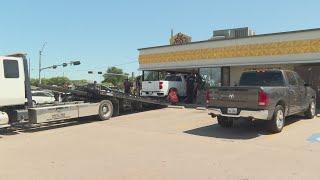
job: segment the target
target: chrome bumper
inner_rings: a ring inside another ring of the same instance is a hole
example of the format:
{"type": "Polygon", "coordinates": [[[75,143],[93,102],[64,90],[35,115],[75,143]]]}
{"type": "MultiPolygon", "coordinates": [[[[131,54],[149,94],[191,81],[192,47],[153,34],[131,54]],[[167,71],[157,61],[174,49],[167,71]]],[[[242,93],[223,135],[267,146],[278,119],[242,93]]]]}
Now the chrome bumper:
{"type": "Polygon", "coordinates": [[[240,118],[240,117],[251,118],[264,120],[268,120],[269,114],[268,110],[261,110],[255,111],[245,110],[241,110],[239,114],[238,115],[224,114],[222,113],[220,109],[214,108],[208,108],[209,112],[209,115],[223,116],[227,117],[231,117],[240,118]]]}

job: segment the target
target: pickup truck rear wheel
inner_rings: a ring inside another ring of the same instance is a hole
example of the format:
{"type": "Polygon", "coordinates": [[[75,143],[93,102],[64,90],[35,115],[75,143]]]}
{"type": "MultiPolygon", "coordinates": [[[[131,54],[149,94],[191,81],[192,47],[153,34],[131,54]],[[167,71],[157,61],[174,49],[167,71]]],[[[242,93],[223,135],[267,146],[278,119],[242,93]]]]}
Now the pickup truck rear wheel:
{"type": "Polygon", "coordinates": [[[230,117],[219,116],[217,117],[218,123],[221,127],[227,128],[231,128],[233,125],[233,119],[229,118],[230,117]]]}
{"type": "Polygon", "coordinates": [[[306,112],[305,113],[305,117],[309,119],[313,119],[315,117],[316,111],[316,104],[314,100],[313,99],[309,106],[306,112]]]}
{"type": "Polygon", "coordinates": [[[281,132],[285,124],[285,116],[284,109],[281,105],[277,105],[274,112],[273,116],[269,123],[269,127],[271,132],[276,133],[277,133],[281,132]]]}

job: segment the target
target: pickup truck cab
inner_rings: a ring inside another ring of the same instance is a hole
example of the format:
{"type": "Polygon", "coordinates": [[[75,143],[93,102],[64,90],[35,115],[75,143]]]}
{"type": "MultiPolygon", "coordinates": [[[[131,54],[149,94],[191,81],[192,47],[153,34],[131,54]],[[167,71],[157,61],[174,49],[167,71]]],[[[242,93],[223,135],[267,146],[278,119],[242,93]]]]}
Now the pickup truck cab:
{"type": "Polygon", "coordinates": [[[243,73],[240,79],[239,86],[231,87],[220,87],[214,88],[209,93],[207,101],[210,113],[213,117],[217,116],[219,124],[223,127],[232,127],[233,121],[238,118],[259,119],[268,121],[269,129],[273,132],[281,132],[284,126],[286,117],[291,115],[303,113],[308,118],[312,118],[315,116],[316,106],[316,92],[304,82],[296,72],[285,70],[266,70],[264,71],[249,71],[243,73]]]}
{"type": "Polygon", "coordinates": [[[141,96],[158,97],[166,97],[170,91],[171,90],[176,90],[179,96],[183,97],[186,96],[186,86],[187,82],[186,79],[186,75],[182,74],[173,74],[171,75],[166,75],[164,79],[165,80],[153,81],[142,81],[142,85],[141,96]]]}

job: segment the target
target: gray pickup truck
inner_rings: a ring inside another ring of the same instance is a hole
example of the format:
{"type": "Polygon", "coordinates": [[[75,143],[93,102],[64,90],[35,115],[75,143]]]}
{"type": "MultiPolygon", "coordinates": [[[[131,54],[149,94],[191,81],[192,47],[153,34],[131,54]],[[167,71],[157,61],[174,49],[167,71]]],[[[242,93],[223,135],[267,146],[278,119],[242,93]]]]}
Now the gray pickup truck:
{"type": "Polygon", "coordinates": [[[249,71],[243,73],[240,79],[239,86],[229,87],[218,87],[214,88],[209,92],[207,102],[209,113],[213,118],[217,116],[218,122],[222,127],[232,127],[234,121],[238,118],[247,118],[251,120],[257,119],[266,120],[268,121],[269,130],[275,133],[281,132],[284,126],[286,117],[295,114],[304,114],[306,118],[314,118],[316,109],[316,92],[304,82],[296,72],[284,70],[267,70],[265,71],[249,71]]]}

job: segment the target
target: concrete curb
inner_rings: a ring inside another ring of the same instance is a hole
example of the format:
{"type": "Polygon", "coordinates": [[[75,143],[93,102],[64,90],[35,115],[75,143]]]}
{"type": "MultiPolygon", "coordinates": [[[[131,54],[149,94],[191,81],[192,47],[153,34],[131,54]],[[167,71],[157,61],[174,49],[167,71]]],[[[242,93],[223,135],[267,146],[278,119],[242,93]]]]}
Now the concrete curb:
{"type": "Polygon", "coordinates": [[[196,107],[196,110],[207,110],[207,108],[203,107],[196,107]]]}
{"type": "Polygon", "coordinates": [[[179,109],[185,109],[185,107],[183,106],[181,106],[169,105],[168,108],[179,109]]]}

